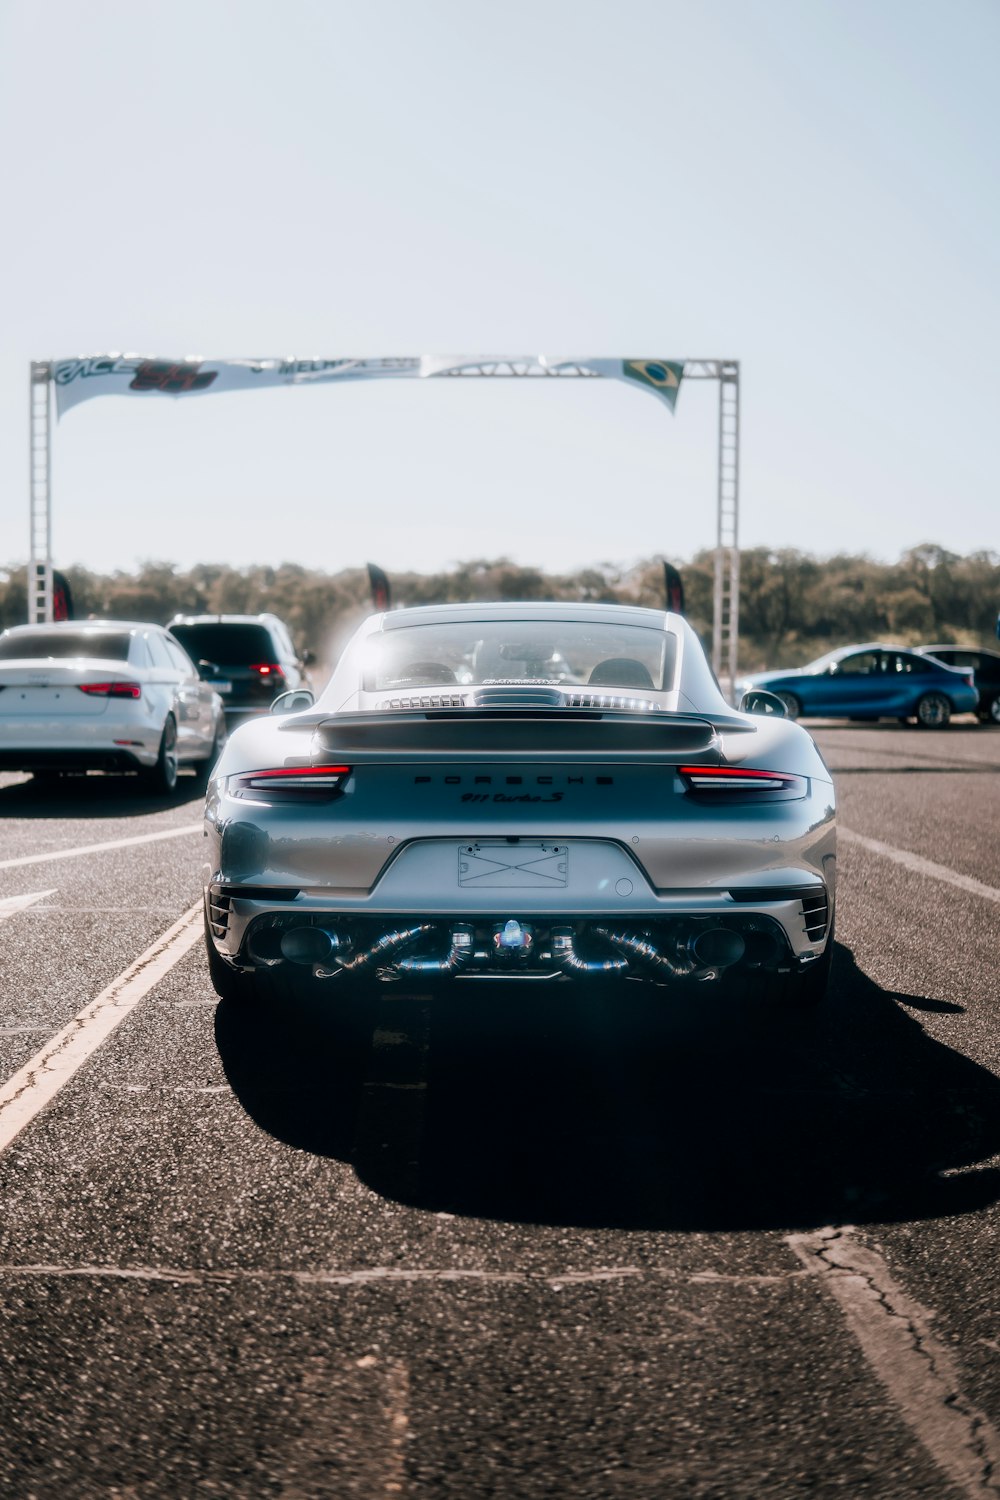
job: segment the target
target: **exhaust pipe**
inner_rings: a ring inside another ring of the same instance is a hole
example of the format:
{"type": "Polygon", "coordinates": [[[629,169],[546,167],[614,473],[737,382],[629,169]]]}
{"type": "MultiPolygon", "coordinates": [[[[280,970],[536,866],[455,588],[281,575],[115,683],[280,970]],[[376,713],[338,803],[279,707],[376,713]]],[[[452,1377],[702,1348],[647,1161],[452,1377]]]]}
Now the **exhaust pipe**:
{"type": "Polygon", "coordinates": [[[640,935],[599,927],[594,929],[596,933],[636,962],[673,979],[697,978],[706,980],[718,977],[718,971],[739,961],[745,953],[745,942],[740,934],[722,927],[701,930],[688,940],[686,953],[683,949],[671,956],[658,949],[647,935],[640,935]]]}
{"type": "Polygon", "coordinates": [[[695,971],[695,963],[682,953],[673,958],[659,951],[648,937],[598,927],[594,931],[612,945],[628,955],[630,959],[675,979],[689,978],[695,971]]]}
{"type": "Polygon", "coordinates": [[[565,973],[595,975],[602,974],[609,975],[627,972],[629,966],[628,959],[623,957],[609,957],[605,959],[591,960],[584,959],[576,952],[574,931],[569,927],[553,927],[551,934],[551,946],[553,963],[565,973]]]}
{"type": "Polygon", "coordinates": [[[341,971],[350,974],[362,973],[374,964],[391,960],[393,954],[433,929],[433,924],[425,923],[408,928],[395,930],[384,934],[367,948],[360,951],[350,958],[342,960],[340,964],[341,971]]]}
{"type": "Polygon", "coordinates": [[[455,974],[468,966],[474,955],[474,928],[468,924],[458,924],[451,930],[449,952],[443,959],[423,958],[416,956],[402,957],[393,966],[394,972],[401,976],[415,976],[426,977],[455,974]]]}
{"type": "Polygon", "coordinates": [[[282,957],[293,963],[310,966],[318,964],[325,965],[342,953],[347,945],[337,932],[314,926],[304,926],[286,931],[281,935],[280,948],[282,957]]]}
{"type": "Polygon", "coordinates": [[[725,968],[737,962],[744,956],[746,945],[742,935],[722,926],[701,931],[690,940],[689,948],[701,965],[716,968],[725,968]]]}

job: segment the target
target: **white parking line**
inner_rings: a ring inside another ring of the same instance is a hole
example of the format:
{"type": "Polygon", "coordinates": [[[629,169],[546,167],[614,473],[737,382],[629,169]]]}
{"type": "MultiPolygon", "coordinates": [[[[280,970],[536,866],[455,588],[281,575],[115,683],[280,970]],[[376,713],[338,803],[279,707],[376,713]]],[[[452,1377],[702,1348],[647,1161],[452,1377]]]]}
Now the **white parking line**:
{"type": "Polygon", "coordinates": [[[102,852],[106,850],[115,849],[178,837],[202,829],[202,822],[197,822],[180,827],[132,837],[84,846],[73,846],[66,849],[8,859],[0,862],[0,869],[4,869],[50,861],[83,856],[102,852]]]}
{"type": "Polygon", "coordinates": [[[974,1405],[961,1389],[959,1369],[951,1351],[933,1331],[933,1313],[907,1295],[891,1276],[885,1262],[875,1250],[854,1240],[850,1227],[832,1228],[787,1236],[785,1240],[803,1265],[823,1278],[823,1284],[839,1304],[866,1360],[931,1458],[958,1489],[971,1496],[1000,1495],[1000,1436],[985,1414],[974,1405]]]}
{"type": "Polygon", "coordinates": [[[148,992],[180,961],[201,936],[201,901],[191,908],[128,968],[35,1055],[0,1090],[0,1151],[4,1150],[46,1106],[148,992]]]}
{"type": "Polygon", "coordinates": [[[0,900],[0,921],[10,917],[22,910],[54,894],[56,887],[52,889],[30,894],[15,896],[0,900]]]}
{"type": "Polygon", "coordinates": [[[410,1379],[407,1365],[400,1360],[389,1360],[385,1375],[386,1399],[389,1432],[387,1475],[384,1492],[388,1495],[397,1495],[404,1492],[406,1477],[406,1449],[409,1436],[410,1379]]]}
{"type": "Polygon", "coordinates": [[[838,837],[849,843],[853,843],[873,853],[889,859],[917,874],[946,883],[966,892],[1000,905],[1000,889],[961,874],[912,852],[894,847],[841,826],[838,830],[838,837]]]}

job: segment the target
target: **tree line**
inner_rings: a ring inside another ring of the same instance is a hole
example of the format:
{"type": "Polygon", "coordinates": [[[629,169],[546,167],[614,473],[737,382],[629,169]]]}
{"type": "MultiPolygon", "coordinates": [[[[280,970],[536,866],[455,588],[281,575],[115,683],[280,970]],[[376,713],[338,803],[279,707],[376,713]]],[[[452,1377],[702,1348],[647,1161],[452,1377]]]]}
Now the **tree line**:
{"type": "MultiPolygon", "coordinates": [[[[1000,554],[980,550],[963,557],[931,543],[906,550],[895,564],[847,553],[821,558],[793,549],[748,548],[741,553],[740,660],[742,669],[801,665],[835,646],[880,639],[906,644],[952,641],[968,644],[995,644],[994,628],[1000,601],[1000,554]]],[[[200,564],[185,571],[168,562],[148,561],[133,572],[100,573],[80,567],[67,569],[76,617],[135,619],[164,624],[176,613],[275,613],[287,622],[300,646],[309,646],[323,662],[332,660],[353,628],[371,608],[368,574],[360,567],[329,573],[292,563],[235,568],[222,564],[200,564]]],[[[393,573],[391,579],[393,605],[500,600],[538,600],[615,602],[664,607],[663,558],[651,558],[626,569],[604,563],[566,574],[547,573],[503,559],[472,560],[433,574],[393,573]]],[[[706,549],[681,566],[687,616],[706,644],[711,641],[714,556],[706,549]]],[[[15,566],[0,574],[0,625],[6,627],[26,620],[26,571],[15,566]]]]}

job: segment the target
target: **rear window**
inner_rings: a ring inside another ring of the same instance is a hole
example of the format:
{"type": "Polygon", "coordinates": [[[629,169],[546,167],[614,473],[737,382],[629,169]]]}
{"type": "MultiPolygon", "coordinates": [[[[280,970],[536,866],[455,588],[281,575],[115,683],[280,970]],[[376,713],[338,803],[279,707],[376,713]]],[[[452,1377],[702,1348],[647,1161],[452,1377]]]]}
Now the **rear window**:
{"type": "Polygon", "coordinates": [[[411,686],[520,684],[527,683],[661,691],[672,689],[676,655],[676,637],[668,632],[638,626],[568,621],[506,620],[457,622],[388,629],[369,640],[364,671],[364,690],[379,691],[411,686]]]}
{"type": "Polygon", "coordinates": [[[130,632],[87,630],[63,630],[28,629],[2,633],[0,637],[0,659],[92,657],[124,661],[128,659],[131,636],[130,632]]]}
{"type": "Polygon", "coordinates": [[[203,623],[199,624],[175,624],[170,627],[172,633],[185,649],[194,662],[207,661],[224,666],[238,666],[272,662],[276,660],[275,647],[268,630],[263,626],[252,624],[203,623]]]}

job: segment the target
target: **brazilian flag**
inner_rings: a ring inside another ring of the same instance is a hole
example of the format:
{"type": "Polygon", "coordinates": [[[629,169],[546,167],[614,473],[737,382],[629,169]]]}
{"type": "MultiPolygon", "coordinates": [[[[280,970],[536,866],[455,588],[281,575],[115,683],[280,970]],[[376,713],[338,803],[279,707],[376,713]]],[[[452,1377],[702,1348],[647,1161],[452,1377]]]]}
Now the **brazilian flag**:
{"type": "Polygon", "coordinates": [[[622,377],[633,381],[651,390],[667,403],[672,411],[675,407],[683,372],[683,362],[651,358],[641,359],[623,359],[622,366],[622,377]]]}

